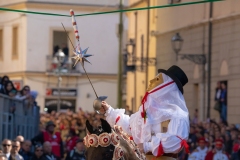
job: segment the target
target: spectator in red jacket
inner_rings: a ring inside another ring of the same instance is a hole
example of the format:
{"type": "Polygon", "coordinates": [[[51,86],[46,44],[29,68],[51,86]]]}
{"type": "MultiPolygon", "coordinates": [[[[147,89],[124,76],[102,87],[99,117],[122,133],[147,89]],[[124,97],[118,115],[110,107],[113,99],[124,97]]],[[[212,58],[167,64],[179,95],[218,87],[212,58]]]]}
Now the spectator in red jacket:
{"type": "Polygon", "coordinates": [[[49,121],[46,126],[46,131],[41,132],[41,133],[32,139],[32,143],[35,145],[39,143],[43,144],[45,142],[49,142],[51,144],[52,148],[52,153],[58,158],[56,159],[60,159],[64,157],[63,143],[62,142],[61,136],[59,132],[54,132],[55,124],[51,121],[49,121]]]}
{"type": "Polygon", "coordinates": [[[79,138],[76,134],[75,130],[72,128],[69,130],[69,137],[66,142],[66,148],[67,152],[69,152],[74,149],[74,148],[76,145],[76,143],[79,138]]]}
{"type": "Polygon", "coordinates": [[[205,158],[205,160],[227,160],[229,159],[227,155],[223,150],[223,140],[221,139],[216,139],[215,144],[215,149],[214,149],[209,152],[208,153],[205,158]]]}

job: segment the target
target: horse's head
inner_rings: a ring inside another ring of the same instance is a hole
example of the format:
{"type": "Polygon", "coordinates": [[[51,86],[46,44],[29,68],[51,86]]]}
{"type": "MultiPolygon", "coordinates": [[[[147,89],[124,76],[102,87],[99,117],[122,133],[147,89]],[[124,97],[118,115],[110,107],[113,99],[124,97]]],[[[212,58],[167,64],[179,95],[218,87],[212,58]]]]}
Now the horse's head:
{"type": "MultiPolygon", "coordinates": [[[[88,146],[86,153],[87,160],[112,160],[113,155],[115,147],[115,146],[111,144],[107,145],[109,146],[103,147],[99,145],[97,146],[98,147],[88,146]]],[[[101,119],[101,126],[100,126],[96,129],[94,129],[92,125],[91,125],[87,119],[86,124],[87,129],[91,136],[92,135],[96,135],[98,136],[102,134],[103,133],[107,133],[107,134],[111,133],[111,127],[108,123],[108,122],[103,119],[101,119]]],[[[93,143],[95,143],[94,140],[93,143]]]]}
{"type": "Polygon", "coordinates": [[[121,135],[117,134],[116,134],[115,130],[113,133],[111,127],[108,122],[103,119],[101,119],[101,126],[96,129],[94,129],[92,125],[91,125],[87,119],[86,124],[86,126],[88,130],[89,134],[84,138],[85,144],[87,147],[86,156],[87,160],[117,160],[121,159],[128,160],[139,160],[139,159],[136,155],[134,150],[132,149],[127,141],[123,139],[121,135]]]}

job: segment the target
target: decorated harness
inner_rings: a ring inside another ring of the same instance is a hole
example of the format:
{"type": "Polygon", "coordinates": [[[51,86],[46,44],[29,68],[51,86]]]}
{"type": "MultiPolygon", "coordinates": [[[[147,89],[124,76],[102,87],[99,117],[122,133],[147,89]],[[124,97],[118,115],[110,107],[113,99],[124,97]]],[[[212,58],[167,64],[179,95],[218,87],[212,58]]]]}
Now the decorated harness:
{"type": "Polygon", "coordinates": [[[106,133],[106,132],[99,134],[101,135],[93,134],[87,134],[84,138],[84,143],[86,147],[99,147],[97,146],[105,147],[109,147],[112,145],[115,147],[113,151],[113,156],[112,160],[124,160],[124,156],[123,158],[124,152],[121,146],[120,145],[120,137],[127,142],[127,143],[139,159],[140,160],[146,160],[146,158],[144,154],[142,153],[133,140],[132,137],[131,137],[125,133],[123,131],[121,126],[114,125],[114,126],[112,129],[112,133],[106,133]]]}

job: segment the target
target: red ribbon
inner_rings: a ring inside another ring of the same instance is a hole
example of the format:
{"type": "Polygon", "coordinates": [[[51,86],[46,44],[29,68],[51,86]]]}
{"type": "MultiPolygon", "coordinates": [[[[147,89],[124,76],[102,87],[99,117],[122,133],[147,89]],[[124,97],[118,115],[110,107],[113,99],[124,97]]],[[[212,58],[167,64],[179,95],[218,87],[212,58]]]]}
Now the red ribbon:
{"type": "MultiPolygon", "coordinates": [[[[177,137],[181,140],[181,144],[180,151],[183,146],[187,154],[188,153],[189,155],[190,151],[189,153],[189,147],[186,140],[183,139],[178,136],[177,137]]],[[[164,154],[163,147],[161,141],[160,142],[160,146],[159,144],[158,150],[157,157],[159,157],[163,155],[164,154]]]]}
{"type": "Polygon", "coordinates": [[[159,157],[163,155],[164,154],[163,147],[161,142],[160,140],[160,144],[158,148],[158,152],[157,157],[159,157]]]}
{"type": "Polygon", "coordinates": [[[186,140],[182,140],[181,143],[181,148],[184,147],[187,154],[188,153],[189,154],[190,153],[189,149],[189,145],[187,144],[186,140]]]}
{"type": "Polygon", "coordinates": [[[115,121],[115,126],[116,124],[120,119],[120,116],[118,116],[115,121]]]}
{"type": "Polygon", "coordinates": [[[144,105],[147,100],[148,95],[161,89],[175,82],[173,81],[170,82],[157,88],[150,92],[146,92],[143,98],[141,104],[142,102],[143,110],[141,113],[142,118],[144,118],[144,124],[146,122],[147,114],[146,113],[145,106],[144,105]]]}
{"type": "Polygon", "coordinates": [[[183,146],[185,150],[185,152],[189,154],[190,153],[189,149],[189,145],[188,145],[186,140],[179,137],[180,136],[176,136],[180,139],[181,139],[181,144],[180,151],[183,146]]]}

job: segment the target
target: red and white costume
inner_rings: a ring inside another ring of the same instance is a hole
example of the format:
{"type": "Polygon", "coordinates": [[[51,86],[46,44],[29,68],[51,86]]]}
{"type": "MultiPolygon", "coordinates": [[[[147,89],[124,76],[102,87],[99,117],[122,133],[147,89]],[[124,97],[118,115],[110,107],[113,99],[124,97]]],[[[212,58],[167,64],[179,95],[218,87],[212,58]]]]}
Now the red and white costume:
{"type": "Polygon", "coordinates": [[[203,149],[200,148],[200,147],[196,147],[198,148],[196,149],[199,155],[199,160],[204,160],[207,154],[208,150],[208,148],[206,147],[203,149]]]}
{"type": "Polygon", "coordinates": [[[208,148],[206,147],[203,149],[202,149],[199,147],[197,147],[196,151],[195,151],[189,155],[189,156],[188,160],[205,160],[206,154],[207,156],[208,148]]]}
{"type": "Polygon", "coordinates": [[[143,143],[145,153],[150,152],[157,157],[162,155],[165,153],[178,153],[182,147],[188,148],[186,141],[188,139],[189,131],[189,114],[185,102],[183,95],[178,88],[176,84],[170,77],[163,73],[161,73],[163,78],[163,83],[156,87],[152,90],[146,93],[143,99],[142,104],[137,112],[129,116],[124,114],[125,110],[123,109],[114,109],[111,107],[105,112],[106,119],[111,126],[116,124],[122,127],[124,132],[132,136],[136,144],[143,143]],[[161,123],[170,119],[168,126],[167,132],[162,133],[161,128],[161,123]]]}
{"type": "Polygon", "coordinates": [[[206,154],[207,156],[208,148],[209,147],[206,147],[207,142],[206,141],[204,137],[200,137],[202,138],[199,138],[198,143],[200,146],[196,148],[196,149],[191,155],[190,154],[188,159],[191,160],[205,160],[206,154]]]}
{"type": "Polygon", "coordinates": [[[229,159],[227,155],[225,153],[224,154],[222,150],[217,150],[213,157],[213,160],[228,160],[229,159]]]}
{"type": "Polygon", "coordinates": [[[228,156],[226,156],[228,155],[224,153],[222,149],[217,149],[218,148],[216,147],[222,148],[223,146],[223,141],[221,139],[217,139],[215,142],[215,147],[216,149],[211,150],[213,151],[208,152],[208,154],[206,156],[205,160],[229,160],[228,156]]]}

